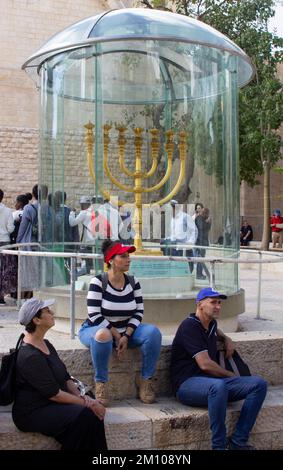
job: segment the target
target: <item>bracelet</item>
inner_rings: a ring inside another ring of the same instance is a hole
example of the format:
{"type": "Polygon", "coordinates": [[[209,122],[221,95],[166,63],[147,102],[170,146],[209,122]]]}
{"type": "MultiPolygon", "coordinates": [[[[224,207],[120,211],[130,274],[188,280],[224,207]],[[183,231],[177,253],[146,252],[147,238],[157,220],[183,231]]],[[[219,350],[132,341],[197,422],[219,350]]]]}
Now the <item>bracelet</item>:
{"type": "Polygon", "coordinates": [[[124,331],[123,336],[124,336],[128,338],[129,340],[131,336],[127,333],[125,332],[124,331]]]}

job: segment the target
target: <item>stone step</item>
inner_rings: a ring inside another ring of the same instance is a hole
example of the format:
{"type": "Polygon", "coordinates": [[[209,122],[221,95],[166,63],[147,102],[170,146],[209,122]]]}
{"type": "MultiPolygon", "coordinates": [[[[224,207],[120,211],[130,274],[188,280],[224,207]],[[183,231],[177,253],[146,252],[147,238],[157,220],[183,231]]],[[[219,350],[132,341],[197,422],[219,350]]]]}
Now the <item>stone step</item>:
{"type": "MultiPolygon", "coordinates": [[[[235,342],[235,347],[250,367],[252,374],[262,376],[272,385],[283,384],[283,333],[259,332],[245,332],[229,334],[235,342]]],[[[135,378],[140,372],[141,368],[141,357],[139,349],[134,349],[126,351],[123,360],[118,360],[114,352],[110,363],[109,376],[109,386],[111,399],[120,400],[136,397],[135,378]]],[[[79,378],[89,384],[93,384],[93,371],[89,351],[86,349],[60,350],[60,355],[66,365],[69,372],[74,376],[79,378]]],[[[153,381],[153,385],[157,396],[170,396],[172,393],[170,382],[169,372],[171,353],[171,345],[172,337],[163,337],[163,343],[159,360],[157,366],[157,370],[153,381]]]]}
{"type": "MultiPolygon", "coordinates": [[[[229,334],[232,338],[238,351],[250,367],[252,374],[256,375],[260,375],[264,378],[272,385],[283,384],[283,333],[263,332],[244,332],[229,334]]],[[[139,349],[130,349],[125,354],[123,360],[118,360],[114,352],[110,363],[109,376],[110,399],[117,400],[136,398],[135,377],[140,374],[141,366],[141,355],[139,349]]],[[[93,378],[93,370],[89,350],[76,341],[76,347],[72,349],[69,341],[64,350],[62,347],[62,342],[55,345],[70,374],[86,383],[90,385],[94,385],[93,378]]],[[[168,336],[163,337],[163,343],[159,360],[157,366],[157,370],[153,380],[153,386],[157,396],[171,396],[172,394],[169,373],[172,337],[168,336]]],[[[0,353],[0,361],[3,354],[0,353]]]]}
{"type": "MultiPolygon", "coordinates": [[[[144,449],[189,450],[201,450],[210,449],[210,435],[207,408],[195,408],[184,406],[172,398],[162,397],[153,405],[145,405],[136,399],[122,401],[107,409],[105,423],[108,446],[110,450],[140,450],[144,449]]],[[[263,450],[283,450],[283,386],[269,386],[267,397],[251,434],[250,443],[263,450]]],[[[59,449],[58,445],[54,439],[35,433],[23,433],[17,430],[12,421],[10,407],[1,407],[0,412],[0,450],[36,450],[59,449]]],[[[227,418],[228,436],[234,427],[241,407],[241,402],[236,402],[228,405],[227,418]]]]}

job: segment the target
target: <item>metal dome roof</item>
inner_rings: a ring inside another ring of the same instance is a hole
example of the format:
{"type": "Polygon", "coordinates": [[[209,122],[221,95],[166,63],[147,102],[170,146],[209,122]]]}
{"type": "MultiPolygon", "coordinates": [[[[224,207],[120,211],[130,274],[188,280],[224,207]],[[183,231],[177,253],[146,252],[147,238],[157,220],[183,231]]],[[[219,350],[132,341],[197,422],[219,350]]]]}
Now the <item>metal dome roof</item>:
{"type": "Polygon", "coordinates": [[[27,59],[22,68],[28,72],[35,71],[39,74],[42,64],[50,58],[63,52],[83,47],[91,44],[125,40],[145,40],[172,41],[198,44],[222,50],[238,57],[239,61],[238,83],[241,87],[253,77],[254,69],[250,59],[243,50],[227,37],[213,28],[200,21],[178,14],[156,10],[136,8],[112,10],[87,18],[72,25],[51,37],[39,50],[27,59]]]}

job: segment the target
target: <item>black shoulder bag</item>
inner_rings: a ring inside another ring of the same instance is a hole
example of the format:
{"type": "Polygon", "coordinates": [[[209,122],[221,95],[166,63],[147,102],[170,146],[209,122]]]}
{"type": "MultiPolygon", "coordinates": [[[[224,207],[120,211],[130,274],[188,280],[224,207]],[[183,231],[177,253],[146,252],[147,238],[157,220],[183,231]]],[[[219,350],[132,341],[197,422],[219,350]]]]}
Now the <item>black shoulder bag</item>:
{"type": "Polygon", "coordinates": [[[18,352],[21,345],[24,337],[24,333],[22,333],[17,342],[15,349],[11,349],[9,354],[2,357],[1,369],[0,370],[0,405],[5,406],[11,404],[14,400],[16,389],[16,364],[18,352]]]}
{"type": "Polygon", "coordinates": [[[251,373],[249,367],[243,360],[238,352],[235,349],[232,357],[228,358],[225,357],[226,353],[223,341],[218,339],[217,344],[218,349],[217,354],[217,361],[219,365],[223,368],[232,372],[237,376],[251,376],[251,373]]]}

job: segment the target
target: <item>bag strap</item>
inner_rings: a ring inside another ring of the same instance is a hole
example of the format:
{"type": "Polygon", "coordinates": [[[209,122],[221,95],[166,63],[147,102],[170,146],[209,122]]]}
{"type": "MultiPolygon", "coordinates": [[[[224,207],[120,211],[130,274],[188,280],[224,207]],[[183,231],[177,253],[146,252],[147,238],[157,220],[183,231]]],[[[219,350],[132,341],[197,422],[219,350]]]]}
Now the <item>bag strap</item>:
{"type": "Polygon", "coordinates": [[[82,230],[80,242],[82,243],[84,235],[85,227],[84,223],[83,225],[83,230],[82,230]]]}
{"type": "Polygon", "coordinates": [[[21,334],[17,341],[15,349],[13,347],[10,351],[10,352],[14,351],[18,351],[23,341],[23,339],[25,336],[24,332],[23,334],[22,332],[21,334]]]}
{"type": "Polygon", "coordinates": [[[102,275],[102,296],[103,294],[106,290],[108,282],[108,274],[107,272],[103,272],[102,275]]]}
{"type": "MultiPolygon", "coordinates": [[[[232,370],[236,376],[240,376],[241,375],[237,366],[232,356],[231,358],[226,359],[229,363],[232,369],[232,370]]],[[[227,369],[225,359],[225,351],[223,350],[219,350],[219,364],[222,368],[227,369]]]]}
{"type": "MultiPolygon", "coordinates": [[[[102,275],[102,279],[101,277],[102,283],[102,295],[106,290],[108,282],[108,274],[107,272],[103,272],[102,275]]],[[[135,288],[135,281],[134,276],[128,275],[126,273],[126,280],[127,278],[134,292],[135,288]]]]}
{"type": "Polygon", "coordinates": [[[34,205],[35,204],[31,204],[30,204],[32,208],[33,206],[33,208],[36,213],[36,216],[38,214],[38,210],[37,209],[34,205]]]}
{"type": "Polygon", "coordinates": [[[231,358],[230,356],[229,361],[229,362],[233,371],[236,376],[240,376],[241,375],[235,362],[232,356],[231,358]]]}
{"type": "Polygon", "coordinates": [[[221,350],[219,350],[219,365],[224,369],[226,369],[225,360],[225,351],[221,350]]]}
{"type": "Polygon", "coordinates": [[[126,275],[126,276],[128,279],[131,286],[134,292],[135,288],[135,281],[134,276],[130,275],[126,275]]]}

